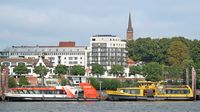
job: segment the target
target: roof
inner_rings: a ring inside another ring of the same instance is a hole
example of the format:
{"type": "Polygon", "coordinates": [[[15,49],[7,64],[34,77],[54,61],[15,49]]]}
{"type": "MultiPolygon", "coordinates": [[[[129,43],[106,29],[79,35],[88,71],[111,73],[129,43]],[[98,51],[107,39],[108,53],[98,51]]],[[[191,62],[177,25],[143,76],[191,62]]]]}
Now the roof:
{"type": "MultiPolygon", "coordinates": [[[[0,63],[3,62],[11,62],[12,64],[16,64],[18,62],[24,62],[28,64],[29,65],[36,65],[39,60],[40,59],[26,58],[0,58],[0,63]]],[[[54,64],[46,59],[43,59],[44,64],[48,67],[52,67],[53,65],[54,64]]]]}
{"type": "Polygon", "coordinates": [[[93,37],[116,37],[116,35],[93,35],[93,37]]]}

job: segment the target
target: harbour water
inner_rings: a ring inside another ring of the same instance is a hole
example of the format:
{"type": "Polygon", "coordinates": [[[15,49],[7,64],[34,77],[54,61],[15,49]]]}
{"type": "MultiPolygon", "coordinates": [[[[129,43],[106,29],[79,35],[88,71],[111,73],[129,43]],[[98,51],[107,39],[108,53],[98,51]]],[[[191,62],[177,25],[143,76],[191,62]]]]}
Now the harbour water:
{"type": "Polygon", "coordinates": [[[135,101],[137,102],[113,102],[101,101],[99,102],[0,102],[0,112],[200,112],[200,101],[195,102],[191,101],[185,101],[171,102],[167,101],[157,102],[141,102],[135,101]]]}

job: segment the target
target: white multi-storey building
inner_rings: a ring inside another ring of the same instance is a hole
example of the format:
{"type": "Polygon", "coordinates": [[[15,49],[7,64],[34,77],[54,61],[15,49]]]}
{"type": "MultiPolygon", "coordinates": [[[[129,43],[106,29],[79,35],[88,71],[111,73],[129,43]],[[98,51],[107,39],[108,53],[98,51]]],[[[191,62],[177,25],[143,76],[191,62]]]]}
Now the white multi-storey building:
{"type": "Polygon", "coordinates": [[[45,58],[43,59],[47,59],[51,62],[52,62],[54,67],[58,65],[58,64],[62,64],[68,66],[79,65],[86,66],[87,64],[87,47],[85,46],[75,46],[75,42],[61,42],[60,41],[59,46],[22,46],[13,46],[8,50],[9,52],[9,58],[29,58],[38,59],[41,57],[45,58]]]}
{"type": "MultiPolygon", "coordinates": [[[[106,70],[110,70],[112,65],[117,65],[115,64],[122,65],[124,68],[125,66],[125,72],[124,76],[128,76],[128,72],[126,68],[127,68],[127,54],[128,52],[126,50],[126,42],[121,40],[120,37],[119,37],[112,35],[96,35],[91,37],[90,44],[91,50],[89,54],[90,55],[88,59],[88,66],[92,67],[91,66],[91,64],[96,63],[103,65],[106,70]]],[[[109,74],[106,72],[104,76],[107,77],[109,74]]]]}

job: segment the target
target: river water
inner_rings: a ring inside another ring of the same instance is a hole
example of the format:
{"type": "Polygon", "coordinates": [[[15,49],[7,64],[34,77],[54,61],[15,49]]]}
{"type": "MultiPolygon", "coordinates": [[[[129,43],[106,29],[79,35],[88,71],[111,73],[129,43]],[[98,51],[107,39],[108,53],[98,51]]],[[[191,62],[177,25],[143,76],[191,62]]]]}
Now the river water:
{"type": "Polygon", "coordinates": [[[113,102],[101,101],[99,102],[0,102],[0,112],[200,112],[200,101],[195,102],[191,101],[185,102],[170,102],[166,101],[158,102],[142,102],[138,101],[134,102],[135,101],[129,102],[113,102]]]}

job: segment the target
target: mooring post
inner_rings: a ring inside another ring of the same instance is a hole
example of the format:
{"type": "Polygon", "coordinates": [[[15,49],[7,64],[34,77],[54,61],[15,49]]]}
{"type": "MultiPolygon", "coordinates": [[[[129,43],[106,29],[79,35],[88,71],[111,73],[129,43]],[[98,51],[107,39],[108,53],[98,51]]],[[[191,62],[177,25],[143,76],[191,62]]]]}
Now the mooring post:
{"type": "Polygon", "coordinates": [[[196,101],[196,72],[193,66],[192,68],[192,87],[193,93],[194,101],[196,101]]]}

